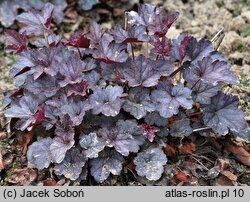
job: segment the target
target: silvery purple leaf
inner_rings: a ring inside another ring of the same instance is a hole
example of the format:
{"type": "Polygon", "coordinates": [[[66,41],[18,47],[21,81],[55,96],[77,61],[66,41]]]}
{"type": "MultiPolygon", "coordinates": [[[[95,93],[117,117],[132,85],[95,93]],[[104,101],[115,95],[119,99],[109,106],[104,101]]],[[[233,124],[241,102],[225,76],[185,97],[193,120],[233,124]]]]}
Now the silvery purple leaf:
{"type": "Polygon", "coordinates": [[[100,80],[101,75],[94,70],[93,70],[89,72],[86,72],[84,75],[84,80],[86,80],[88,84],[89,88],[93,90],[94,89],[97,87],[98,83],[100,80]]]}
{"type": "Polygon", "coordinates": [[[97,182],[101,183],[109,177],[110,173],[111,173],[114,175],[118,175],[121,173],[122,169],[122,165],[124,161],[124,158],[119,153],[114,150],[104,150],[99,156],[98,158],[92,159],[89,161],[90,171],[91,174],[97,182]]]}
{"type": "Polygon", "coordinates": [[[164,170],[163,166],[167,163],[167,158],[166,156],[160,148],[150,148],[146,150],[146,151],[138,153],[136,158],[134,160],[134,164],[136,165],[135,169],[136,169],[138,175],[144,177],[144,176],[149,180],[159,180],[164,170]]]}
{"type": "Polygon", "coordinates": [[[59,71],[62,76],[64,76],[64,80],[60,82],[60,86],[63,87],[64,87],[69,84],[73,84],[80,83],[83,81],[83,75],[82,70],[83,72],[83,66],[87,65],[86,64],[85,62],[81,60],[78,54],[72,52],[71,56],[69,56],[68,61],[67,59],[66,63],[61,64],[60,70],[59,71]]]}
{"type": "Polygon", "coordinates": [[[32,78],[28,80],[27,78],[26,83],[27,83],[25,87],[29,92],[30,92],[36,95],[37,94],[42,94],[49,98],[56,94],[59,89],[59,86],[56,79],[57,78],[47,75],[44,76],[35,80],[32,78]]]}
{"type": "Polygon", "coordinates": [[[85,164],[87,160],[87,159],[83,153],[81,152],[79,148],[75,147],[74,147],[69,150],[68,150],[64,159],[60,164],[56,164],[54,168],[55,174],[58,175],[63,175],[67,178],[71,179],[72,180],[76,180],[80,175],[82,171],[82,169],[85,164]]]}
{"type": "Polygon", "coordinates": [[[54,7],[51,3],[46,3],[41,11],[37,10],[34,9],[27,12],[21,14],[16,17],[17,20],[24,25],[20,31],[20,33],[25,33],[26,35],[30,35],[34,34],[36,36],[40,36],[44,34],[44,30],[47,31],[50,29],[50,26],[52,18],[54,7]]]}
{"type": "Polygon", "coordinates": [[[17,118],[21,119],[18,125],[19,125],[18,128],[23,131],[24,130],[28,128],[29,130],[32,129],[33,125],[36,121],[37,119],[37,115],[36,115],[39,109],[39,105],[41,101],[40,99],[36,97],[31,94],[25,94],[19,101],[15,101],[11,103],[11,107],[7,109],[5,113],[5,117],[10,118],[17,118]]]}
{"type": "Polygon", "coordinates": [[[63,21],[64,16],[64,12],[63,12],[64,10],[67,6],[67,1],[65,0],[53,0],[50,2],[54,5],[53,18],[56,23],[59,24],[63,21]]]}
{"type": "Polygon", "coordinates": [[[82,10],[87,11],[87,10],[91,10],[93,6],[97,4],[98,2],[99,4],[99,0],[79,0],[78,3],[82,10]]]}
{"type": "Polygon", "coordinates": [[[192,107],[193,102],[190,98],[191,94],[191,90],[187,88],[181,83],[175,86],[165,79],[159,84],[157,89],[152,91],[151,95],[151,99],[155,105],[156,107],[156,111],[158,111],[162,117],[168,118],[175,114],[179,113],[179,107],[181,106],[187,109],[191,109],[192,107]]]}
{"type": "Polygon", "coordinates": [[[95,51],[94,52],[93,57],[97,60],[104,62],[108,64],[121,63],[126,61],[128,57],[128,53],[126,52],[127,48],[127,44],[125,43],[115,43],[113,40],[113,38],[108,36],[104,35],[101,40],[99,44],[96,46],[97,50],[95,51]]]}
{"type": "Polygon", "coordinates": [[[157,85],[159,79],[161,75],[154,69],[154,65],[151,60],[142,55],[140,55],[134,60],[133,61],[130,57],[127,62],[122,65],[125,67],[123,73],[124,74],[124,78],[128,81],[130,87],[142,86],[147,87],[151,87],[157,85]]]}
{"type": "Polygon", "coordinates": [[[5,27],[10,27],[14,22],[15,18],[18,13],[18,9],[21,7],[18,5],[16,0],[8,1],[10,0],[4,0],[0,2],[0,20],[1,24],[5,27]]]}
{"type": "Polygon", "coordinates": [[[208,56],[196,62],[198,63],[192,65],[188,68],[184,69],[184,73],[183,76],[186,81],[190,83],[194,83],[201,81],[207,83],[211,83],[212,85],[216,85],[223,82],[224,83],[237,84],[238,82],[237,78],[236,78],[230,70],[231,65],[227,62],[226,61],[214,60],[209,56],[208,56]]]}
{"type": "Polygon", "coordinates": [[[143,117],[148,113],[146,112],[153,112],[155,109],[154,105],[152,103],[149,95],[150,91],[147,89],[142,89],[138,87],[134,87],[136,88],[131,88],[129,92],[129,96],[126,99],[123,106],[123,109],[128,112],[132,115],[137,119],[141,119],[143,117]]]}
{"type": "Polygon", "coordinates": [[[239,132],[246,129],[247,128],[247,124],[244,118],[244,114],[239,108],[238,110],[239,101],[238,97],[230,95],[227,95],[219,91],[218,94],[211,98],[211,103],[204,108],[203,119],[205,125],[212,128],[212,130],[220,135],[226,135],[229,131],[229,129],[236,132],[239,132]]]}
{"type": "Polygon", "coordinates": [[[52,143],[52,139],[49,137],[47,137],[39,140],[31,144],[28,149],[27,154],[28,162],[34,164],[35,164],[38,169],[48,168],[52,160],[50,150],[50,146],[52,143]]]}
{"type": "Polygon", "coordinates": [[[211,100],[212,97],[215,96],[220,89],[220,87],[219,86],[215,86],[208,83],[205,83],[201,81],[200,81],[195,84],[189,84],[191,88],[193,85],[192,93],[192,97],[194,101],[195,102],[199,102],[201,104],[210,104],[211,100]]]}
{"type": "Polygon", "coordinates": [[[179,137],[190,136],[188,135],[192,134],[193,130],[190,125],[190,120],[188,119],[183,120],[177,121],[172,124],[171,123],[170,130],[170,135],[175,137],[179,137]]]}
{"type": "Polygon", "coordinates": [[[74,140],[64,140],[64,139],[59,137],[55,137],[53,140],[52,144],[50,145],[50,149],[53,162],[57,163],[61,163],[65,157],[66,152],[71,148],[72,148],[75,142],[74,140]]]}
{"type": "Polygon", "coordinates": [[[104,149],[105,145],[105,143],[98,137],[96,133],[92,132],[87,135],[83,135],[80,139],[79,143],[82,148],[84,149],[83,152],[87,158],[96,158],[98,157],[98,153],[104,149]]]}
{"type": "Polygon", "coordinates": [[[122,121],[124,120],[119,120],[116,124],[116,126],[111,128],[103,128],[98,131],[98,134],[105,144],[109,147],[113,147],[121,154],[125,156],[128,156],[130,152],[138,152],[138,151],[140,147],[139,146],[143,144],[145,140],[135,137],[141,135],[141,131],[139,127],[136,122],[137,121],[130,120],[122,121]]]}
{"type": "Polygon", "coordinates": [[[105,31],[103,31],[105,30],[101,28],[101,26],[94,21],[92,21],[90,25],[89,32],[86,36],[87,36],[87,37],[91,42],[92,45],[95,46],[99,44],[102,38],[105,31]]]}
{"type": "Polygon", "coordinates": [[[239,137],[245,139],[249,139],[250,135],[250,130],[247,128],[245,128],[245,129],[238,132],[234,131],[232,131],[232,133],[235,137],[239,137]]]}
{"type": "Polygon", "coordinates": [[[159,15],[162,8],[151,4],[140,4],[138,9],[138,13],[134,11],[132,11],[128,12],[128,24],[131,25],[142,25],[146,27],[150,26],[148,25],[153,25],[155,20],[156,16],[159,15]]]}
{"type": "Polygon", "coordinates": [[[121,98],[122,98],[123,94],[123,88],[119,86],[112,86],[110,85],[105,88],[106,89],[102,89],[100,88],[95,90],[93,94],[89,97],[89,100],[90,104],[93,108],[92,110],[93,114],[97,114],[101,113],[105,115],[106,116],[115,116],[119,114],[123,101],[121,98]]]}

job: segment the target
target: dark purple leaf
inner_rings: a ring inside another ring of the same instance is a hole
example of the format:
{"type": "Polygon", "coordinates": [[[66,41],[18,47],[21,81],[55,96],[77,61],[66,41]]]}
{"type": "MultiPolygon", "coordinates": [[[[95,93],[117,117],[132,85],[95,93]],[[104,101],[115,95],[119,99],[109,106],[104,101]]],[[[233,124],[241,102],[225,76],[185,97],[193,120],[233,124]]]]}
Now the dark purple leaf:
{"type": "Polygon", "coordinates": [[[98,131],[98,133],[103,141],[105,142],[106,146],[110,147],[114,147],[119,153],[125,156],[128,156],[130,152],[138,152],[139,148],[139,146],[143,144],[144,142],[145,141],[136,138],[136,136],[141,135],[141,131],[139,127],[135,121],[130,120],[122,121],[124,120],[119,120],[116,124],[116,126],[111,128],[103,128],[98,131]]]}
{"type": "Polygon", "coordinates": [[[169,54],[172,48],[172,45],[170,40],[165,37],[165,36],[161,38],[155,35],[151,36],[150,40],[150,44],[154,46],[154,48],[152,50],[154,54],[158,57],[160,56],[161,57],[167,57],[169,54]]]}
{"type": "Polygon", "coordinates": [[[137,156],[134,160],[134,164],[136,165],[135,169],[136,169],[138,175],[143,177],[144,176],[149,180],[156,180],[160,179],[161,176],[164,171],[163,165],[164,166],[167,162],[167,158],[166,156],[160,148],[150,148],[145,151],[137,154],[137,156]]]}
{"type": "Polygon", "coordinates": [[[124,96],[123,92],[123,88],[119,86],[108,86],[104,89],[96,89],[93,94],[89,97],[89,101],[93,109],[92,110],[93,114],[97,114],[101,113],[105,115],[106,116],[115,116],[119,114],[123,101],[122,97],[124,96]]]}
{"type": "Polygon", "coordinates": [[[90,172],[91,174],[97,182],[101,183],[109,177],[110,173],[111,173],[114,175],[118,175],[121,173],[122,169],[122,165],[124,161],[124,158],[118,153],[114,150],[106,150],[100,154],[98,158],[92,159],[89,162],[90,168],[90,172]]]}
{"type": "Polygon", "coordinates": [[[141,124],[142,134],[146,136],[147,136],[148,140],[151,142],[153,142],[155,136],[158,131],[160,131],[160,129],[154,126],[144,123],[145,124],[141,124]]]}
{"type": "Polygon", "coordinates": [[[218,85],[217,84],[222,82],[224,83],[237,84],[238,80],[237,79],[230,70],[230,66],[231,66],[228,62],[224,61],[217,60],[213,60],[212,57],[208,56],[202,59],[195,64],[184,70],[184,74],[183,76],[186,81],[190,83],[195,83],[200,81],[214,85],[218,85]]]}
{"type": "Polygon", "coordinates": [[[150,91],[147,89],[142,89],[138,87],[134,88],[131,88],[129,92],[129,95],[125,101],[123,107],[124,110],[128,112],[132,115],[137,119],[141,119],[142,117],[146,116],[147,112],[153,112],[155,109],[154,105],[152,103],[149,95],[150,91]]]}
{"type": "Polygon", "coordinates": [[[68,150],[64,159],[60,164],[56,164],[54,168],[55,174],[58,175],[63,175],[67,178],[71,179],[72,180],[76,180],[80,175],[82,171],[82,169],[85,164],[85,163],[87,160],[85,156],[80,150],[79,148],[75,147],[74,147],[69,150],[68,150]]]}
{"type": "Polygon", "coordinates": [[[171,123],[170,130],[170,135],[176,137],[181,137],[190,136],[188,135],[192,134],[193,130],[190,125],[190,120],[186,119],[182,120],[178,120],[172,124],[171,123]]]}
{"type": "Polygon", "coordinates": [[[69,40],[66,41],[65,44],[66,45],[72,46],[80,48],[89,48],[90,44],[90,40],[84,36],[87,34],[83,32],[78,32],[80,33],[76,33],[72,35],[69,39],[69,40]]]}
{"type": "Polygon", "coordinates": [[[148,25],[147,28],[147,30],[152,32],[156,35],[160,37],[161,37],[165,36],[167,32],[171,26],[177,19],[179,15],[179,13],[177,12],[172,12],[168,13],[162,17],[159,15],[155,15],[153,23],[148,25]]]}
{"type": "Polygon", "coordinates": [[[191,39],[191,36],[189,36],[186,34],[181,34],[178,38],[173,40],[172,45],[171,54],[170,52],[171,58],[171,60],[174,61],[182,61],[184,58],[186,54],[186,47],[188,46],[191,39]]]}
{"type": "Polygon", "coordinates": [[[47,40],[43,38],[39,38],[34,41],[32,41],[32,44],[36,46],[41,48],[44,47],[48,46],[49,45],[51,47],[57,47],[61,41],[61,37],[62,39],[61,35],[51,34],[47,37],[47,40]]]}
{"type": "MultiPolygon", "coordinates": [[[[209,40],[203,39],[202,39],[198,41],[194,38],[193,37],[189,39],[189,42],[187,46],[186,45],[185,53],[186,59],[187,59],[191,60],[193,64],[197,61],[202,59],[202,58],[207,56],[214,51],[214,49],[211,42],[209,40]]],[[[183,37],[180,37],[181,40],[184,36],[183,34],[183,37]]]]}
{"type": "Polygon", "coordinates": [[[151,87],[157,85],[159,79],[161,75],[160,76],[159,72],[155,71],[153,62],[150,59],[146,58],[142,55],[140,55],[134,60],[133,60],[129,58],[127,62],[122,65],[127,68],[124,68],[124,78],[129,82],[129,86],[131,87],[142,86],[147,87],[151,87]]]}
{"type": "Polygon", "coordinates": [[[80,146],[85,150],[83,152],[87,158],[96,158],[98,157],[98,153],[103,150],[105,146],[105,142],[104,142],[98,137],[96,133],[92,132],[87,135],[82,135],[79,142],[80,146]]]}
{"type": "Polygon", "coordinates": [[[26,72],[30,70],[30,68],[34,66],[35,65],[32,60],[31,57],[30,53],[27,51],[20,53],[20,56],[14,65],[11,67],[10,72],[10,78],[13,78],[26,72]]]}
{"type": "MultiPolygon", "coordinates": [[[[20,102],[13,102],[11,103],[11,107],[6,110],[5,116],[8,118],[18,118],[22,119],[22,123],[20,127],[21,130],[24,130],[30,126],[34,123],[35,123],[38,117],[37,118],[37,114],[39,107],[40,101],[37,97],[27,94],[29,95],[25,94],[19,101],[20,102]]],[[[31,126],[30,130],[32,128],[31,126]]]]}
{"type": "Polygon", "coordinates": [[[135,25],[128,28],[128,31],[125,31],[120,25],[116,25],[116,27],[112,30],[111,30],[110,34],[113,36],[116,43],[120,43],[127,42],[125,43],[138,42],[145,42],[149,41],[149,38],[147,34],[146,35],[146,30],[144,26],[140,25],[135,25]]]}
{"type": "Polygon", "coordinates": [[[239,132],[247,128],[247,124],[244,118],[244,113],[240,110],[238,108],[239,103],[239,99],[235,96],[223,94],[223,93],[219,91],[218,94],[211,99],[211,103],[204,108],[203,119],[205,125],[212,128],[214,132],[218,133],[220,135],[226,135],[229,131],[229,129],[236,132],[239,132]]]}
{"type": "Polygon", "coordinates": [[[45,113],[45,106],[43,105],[41,105],[38,110],[38,113],[36,115],[35,123],[34,121],[30,126],[33,126],[38,125],[44,121],[46,120],[45,113]]]}
{"type": "Polygon", "coordinates": [[[67,116],[66,115],[60,124],[59,122],[56,126],[55,132],[56,136],[53,140],[52,144],[50,145],[50,149],[53,161],[57,163],[61,163],[63,160],[67,151],[71,148],[72,148],[75,142],[74,137],[75,132],[74,134],[73,124],[69,117],[67,116]]]}
{"type": "Polygon", "coordinates": [[[80,83],[68,86],[67,91],[67,96],[84,96],[86,95],[86,91],[88,87],[88,83],[87,81],[83,81],[80,83]]]}
{"type": "Polygon", "coordinates": [[[168,123],[169,122],[167,118],[161,117],[158,112],[151,112],[153,113],[148,113],[144,120],[146,120],[144,121],[150,125],[155,125],[161,127],[159,126],[163,126],[165,127],[168,123]]]}
{"type": "Polygon", "coordinates": [[[27,39],[25,35],[24,34],[20,34],[17,32],[13,30],[5,30],[6,49],[6,52],[10,53],[17,54],[23,51],[27,50],[27,39]]]}
{"type": "Polygon", "coordinates": [[[46,3],[41,11],[37,10],[34,9],[27,12],[21,14],[16,17],[16,18],[19,22],[23,24],[23,26],[21,30],[20,29],[20,33],[24,33],[27,35],[31,35],[40,36],[44,34],[44,31],[48,32],[49,31],[53,13],[54,7],[51,3],[46,3]]]}
{"type": "Polygon", "coordinates": [[[156,107],[156,109],[160,114],[163,117],[167,118],[179,112],[179,107],[181,106],[187,109],[191,109],[192,107],[193,101],[190,99],[191,95],[191,90],[187,88],[181,83],[175,86],[167,79],[161,81],[158,86],[157,89],[152,91],[151,98],[156,107]]]}
{"type": "Polygon", "coordinates": [[[201,81],[199,81],[199,82],[194,85],[195,84],[190,84],[190,87],[194,86],[192,90],[192,97],[194,101],[195,102],[199,102],[201,104],[210,104],[211,100],[212,97],[215,96],[220,89],[220,87],[219,86],[215,86],[208,83],[205,83],[201,81]]]}
{"type": "Polygon", "coordinates": [[[39,140],[31,144],[28,149],[27,154],[28,162],[34,164],[35,164],[38,169],[48,168],[52,160],[51,154],[50,151],[50,146],[52,143],[52,139],[49,137],[47,137],[39,140]]]}

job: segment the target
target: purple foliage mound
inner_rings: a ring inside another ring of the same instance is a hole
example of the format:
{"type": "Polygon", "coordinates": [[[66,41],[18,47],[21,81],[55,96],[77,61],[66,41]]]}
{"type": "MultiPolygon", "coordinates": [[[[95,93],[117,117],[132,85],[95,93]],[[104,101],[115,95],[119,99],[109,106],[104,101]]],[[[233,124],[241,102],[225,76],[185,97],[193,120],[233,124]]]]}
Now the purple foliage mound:
{"type": "Polygon", "coordinates": [[[176,12],[165,14],[160,7],[147,4],[139,6],[138,12],[132,11],[128,12],[126,29],[118,25],[112,30],[105,30],[95,22],[91,22],[89,29],[76,33],[67,40],[53,33],[51,29],[51,21],[56,8],[50,3],[46,3],[42,10],[31,10],[16,17],[17,21],[21,23],[22,27],[19,33],[13,30],[6,31],[6,51],[20,56],[11,69],[10,74],[11,79],[15,78],[16,90],[9,92],[3,102],[9,130],[33,131],[36,127],[43,128],[28,149],[27,156],[29,163],[34,164],[39,169],[47,168],[53,164],[55,174],[59,176],[63,175],[72,180],[81,179],[82,173],[89,172],[97,182],[102,182],[108,178],[110,174],[119,175],[122,171],[123,165],[132,153],[137,154],[134,159],[135,169],[140,176],[144,176],[150,180],[158,180],[164,171],[163,167],[167,162],[167,158],[162,148],[167,136],[182,137],[202,131],[201,135],[205,135],[212,131],[219,136],[230,134],[244,138],[249,138],[250,134],[242,111],[238,109],[239,101],[237,97],[223,93],[221,89],[226,84],[237,84],[237,79],[230,70],[231,65],[220,52],[216,51],[209,40],[202,39],[198,40],[187,34],[182,34],[176,39],[170,40],[165,35],[180,13],[176,12]],[[134,43],[139,44],[147,43],[148,49],[146,54],[134,54],[134,43]],[[193,119],[193,114],[198,114],[199,118],[193,119]],[[32,36],[32,46],[30,41],[32,36]]]}

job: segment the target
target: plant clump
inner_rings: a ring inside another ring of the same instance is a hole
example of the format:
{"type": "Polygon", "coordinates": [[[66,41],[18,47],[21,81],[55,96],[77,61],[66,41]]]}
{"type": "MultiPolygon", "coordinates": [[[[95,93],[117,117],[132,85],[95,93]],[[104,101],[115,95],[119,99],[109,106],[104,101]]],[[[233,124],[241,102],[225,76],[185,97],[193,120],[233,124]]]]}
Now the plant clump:
{"type": "Polygon", "coordinates": [[[11,79],[15,79],[16,90],[8,92],[3,102],[9,130],[32,131],[39,126],[44,129],[34,138],[34,142],[29,146],[27,154],[28,162],[35,165],[39,169],[47,168],[53,164],[54,173],[59,176],[63,175],[72,180],[77,180],[87,169],[97,182],[102,182],[108,178],[110,174],[119,175],[122,171],[124,164],[132,153],[136,155],[133,161],[138,175],[143,176],[150,180],[158,180],[164,171],[163,167],[167,162],[167,157],[162,148],[167,136],[180,137],[188,136],[194,133],[209,134],[211,130],[219,136],[223,136],[229,133],[237,137],[249,138],[250,134],[242,111],[238,108],[239,100],[236,96],[222,93],[222,86],[229,84],[237,84],[238,80],[230,70],[231,65],[224,56],[213,48],[211,41],[204,39],[198,40],[186,33],[181,35],[176,39],[171,40],[166,37],[166,33],[178,17],[179,12],[164,13],[160,7],[149,4],[140,5],[137,13],[133,11],[127,12],[127,22],[126,29],[119,25],[111,30],[105,30],[96,22],[91,22],[89,29],[76,33],[68,39],[63,39],[51,31],[51,24],[55,7],[50,3],[46,3],[42,10],[32,10],[21,14],[15,19],[23,25],[20,31],[9,30],[5,31],[7,47],[6,51],[20,56],[11,69],[10,74],[11,79]],[[134,53],[134,43],[147,43],[150,48],[145,55],[134,53]],[[194,119],[194,114],[199,117],[194,119]],[[201,130],[206,129],[208,133],[201,130]]]}

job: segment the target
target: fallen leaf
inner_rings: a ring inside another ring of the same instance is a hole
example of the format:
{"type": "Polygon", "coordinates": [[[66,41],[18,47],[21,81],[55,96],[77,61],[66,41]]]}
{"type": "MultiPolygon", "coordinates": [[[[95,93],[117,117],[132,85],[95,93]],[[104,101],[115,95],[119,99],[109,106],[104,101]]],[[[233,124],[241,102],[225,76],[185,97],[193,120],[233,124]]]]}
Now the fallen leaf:
{"type": "Polygon", "coordinates": [[[37,169],[29,168],[24,168],[22,169],[15,169],[13,173],[11,175],[8,180],[9,183],[17,185],[29,185],[36,180],[38,176],[38,172],[37,169]]]}
{"type": "Polygon", "coordinates": [[[188,176],[185,172],[181,171],[177,171],[176,175],[175,173],[175,178],[182,182],[188,182],[188,176]]]}
{"type": "Polygon", "coordinates": [[[33,137],[33,133],[31,132],[27,132],[29,133],[25,133],[23,136],[22,141],[23,139],[22,144],[22,155],[26,155],[28,147],[28,146],[31,142],[33,137]]]}
{"type": "Polygon", "coordinates": [[[0,140],[4,140],[3,139],[7,138],[7,133],[5,132],[0,132],[0,140]]]}
{"type": "Polygon", "coordinates": [[[8,154],[4,154],[3,157],[3,165],[5,169],[9,169],[12,165],[12,163],[14,159],[14,155],[11,153],[6,153],[8,154]]]}
{"type": "Polygon", "coordinates": [[[2,155],[2,151],[0,149],[0,172],[3,168],[4,170],[4,167],[2,155]]]}
{"type": "Polygon", "coordinates": [[[194,152],[196,149],[196,145],[193,143],[189,143],[184,145],[179,148],[179,152],[182,154],[190,154],[194,153],[194,152]]]}
{"type": "Polygon", "coordinates": [[[175,147],[171,145],[167,144],[165,148],[164,149],[165,152],[167,156],[172,157],[170,156],[175,156],[177,152],[175,147]]]}
{"type": "Polygon", "coordinates": [[[57,184],[57,182],[53,179],[50,178],[43,181],[43,186],[56,186],[57,184]]]}
{"type": "Polygon", "coordinates": [[[241,146],[236,144],[231,141],[233,140],[228,140],[225,145],[225,148],[235,156],[239,161],[245,165],[249,166],[250,168],[250,153],[243,147],[245,146],[241,146]]]}
{"type": "Polygon", "coordinates": [[[237,180],[237,176],[232,173],[232,172],[225,170],[223,171],[222,171],[219,173],[225,176],[229,179],[233,181],[236,181],[237,180]]]}
{"type": "Polygon", "coordinates": [[[188,172],[197,177],[198,177],[198,175],[196,171],[197,169],[202,171],[204,168],[200,165],[194,162],[188,161],[184,161],[181,165],[182,170],[188,171],[188,172]]]}
{"type": "Polygon", "coordinates": [[[57,182],[53,179],[51,178],[49,178],[43,181],[43,186],[62,186],[65,182],[65,178],[62,179],[57,182]]]}
{"type": "Polygon", "coordinates": [[[220,170],[224,170],[228,168],[230,166],[230,162],[226,160],[222,159],[218,159],[217,161],[220,168],[220,170]]]}
{"type": "Polygon", "coordinates": [[[234,186],[233,182],[225,176],[221,175],[215,180],[215,186],[234,186]]]}

